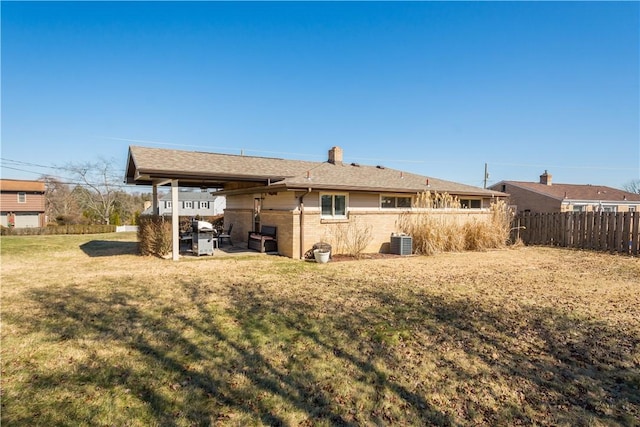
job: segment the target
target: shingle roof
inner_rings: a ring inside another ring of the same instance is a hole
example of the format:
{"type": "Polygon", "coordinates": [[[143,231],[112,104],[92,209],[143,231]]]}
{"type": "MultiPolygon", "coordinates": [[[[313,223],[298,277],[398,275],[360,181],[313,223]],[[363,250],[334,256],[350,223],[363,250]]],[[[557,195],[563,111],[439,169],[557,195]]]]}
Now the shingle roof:
{"type": "Polygon", "coordinates": [[[573,200],[608,201],[640,201],[640,194],[631,193],[611,187],[595,185],[557,184],[548,185],[534,182],[508,181],[501,182],[509,184],[560,200],[568,199],[573,200]]]}
{"type": "MultiPolygon", "coordinates": [[[[216,197],[208,192],[183,191],[178,191],[178,201],[214,201],[216,197]]],[[[159,195],[159,200],[164,201],[171,201],[172,197],[170,193],[159,195]]]]}
{"type": "Polygon", "coordinates": [[[222,154],[218,153],[198,152],[131,146],[129,150],[129,160],[127,170],[127,182],[132,183],[139,180],[132,175],[136,172],[144,176],[169,178],[175,175],[186,177],[201,178],[211,180],[227,180],[232,177],[242,180],[265,180],[270,179],[277,180],[300,173],[316,164],[311,162],[260,157],[222,154]]]}
{"type": "Polygon", "coordinates": [[[181,184],[185,183],[195,185],[199,182],[210,185],[233,181],[252,181],[262,185],[269,185],[274,188],[301,189],[307,188],[361,191],[396,192],[418,192],[428,190],[462,195],[497,196],[505,196],[499,192],[382,167],[338,163],[318,162],[200,152],[195,152],[130,146],[126,182],[148,185],[155,179],[179,179],[181,184]]]}
{"type": "Polygon", "coordinates": [[[371,191],[404,192],[419,192],[427,190],[441,192],[447,192],[455,194],[480,195],[484,194],[488,196],[502,194],[497,192],[463,184],[415,174],[402,171],[395,169],[376,166],[345,164],[334,164],[325,162],[316,164],[316,167],[302,174],[287,178],[281,183],[290,188],[304,188],[308,187],[334,189],[354,189],[371,191]]]}

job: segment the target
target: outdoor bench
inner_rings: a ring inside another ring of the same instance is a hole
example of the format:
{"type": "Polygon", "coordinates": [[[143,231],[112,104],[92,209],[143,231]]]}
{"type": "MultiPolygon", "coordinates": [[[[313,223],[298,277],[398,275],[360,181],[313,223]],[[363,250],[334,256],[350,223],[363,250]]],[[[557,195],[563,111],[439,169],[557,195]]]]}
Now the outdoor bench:
{"type": "Polygon", "coordinates": [[[256,250],[260,252],[277,252],[277,227],[264,225],[261,228],[260,232],[253,231],[248,233],[248,248],[256,250]]]}

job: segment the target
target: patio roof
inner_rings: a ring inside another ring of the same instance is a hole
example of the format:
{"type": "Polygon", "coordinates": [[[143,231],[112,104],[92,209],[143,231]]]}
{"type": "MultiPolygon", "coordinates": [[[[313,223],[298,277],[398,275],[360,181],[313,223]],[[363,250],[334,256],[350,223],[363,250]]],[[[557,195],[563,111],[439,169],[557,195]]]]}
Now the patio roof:
{"type": "Polygon", "coordinates": [[[163,149],[135,146],[130,146],[126,171],[125,182],[129,184],[144,185],[151,185],[156,181],[170,179],[178,179],[183,187],[199,187],[222,188],[226,182],[245,181],[267,184],[271,182],[279,181],[288,176],[293,176],[311,167],[317,163],[283,159],[178,150],[163,149]]]}

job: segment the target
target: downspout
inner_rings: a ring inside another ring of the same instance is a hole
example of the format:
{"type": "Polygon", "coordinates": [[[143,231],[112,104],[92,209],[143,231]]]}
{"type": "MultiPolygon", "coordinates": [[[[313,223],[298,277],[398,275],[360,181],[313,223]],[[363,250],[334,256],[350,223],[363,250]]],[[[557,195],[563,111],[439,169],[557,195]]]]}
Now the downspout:
{"type": "Polygon", "coordinates": [[[304,255],[304,197],[311,192],[311,188],[308,188],[306,192],[299,197],[300,211],[300,234],[299,232],[300,238],[299,237],[300,244],[300,259],[303,259],[304,255]]]}

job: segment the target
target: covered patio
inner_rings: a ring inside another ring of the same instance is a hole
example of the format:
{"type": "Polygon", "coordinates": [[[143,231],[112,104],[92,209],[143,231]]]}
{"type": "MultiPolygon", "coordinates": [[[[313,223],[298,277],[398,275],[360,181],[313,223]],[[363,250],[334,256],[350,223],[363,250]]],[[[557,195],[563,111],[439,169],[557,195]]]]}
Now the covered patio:
{"type": "MultiPolygon", "coordinates": [[[[180,206],[178,197],[180,188],[194,188],[209,189],[215,191],[242,188],[260,188],[283,179],[282,172],[288,170],[294,162],[278,159],[267,159],[256,157],[197,152],[190,152],[134,146],[129,146],[124,182],[127,184],[152,187],[152,213],[158,214],[159,208],[158,188],[170,186],[171,206],[180,206]]],[[[172,258],[177,261],[180,256],[179,215],[178,209],[172,209],[172,258]]]]}

